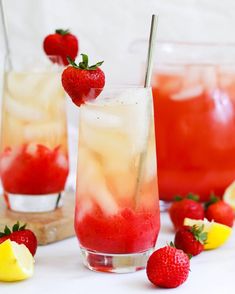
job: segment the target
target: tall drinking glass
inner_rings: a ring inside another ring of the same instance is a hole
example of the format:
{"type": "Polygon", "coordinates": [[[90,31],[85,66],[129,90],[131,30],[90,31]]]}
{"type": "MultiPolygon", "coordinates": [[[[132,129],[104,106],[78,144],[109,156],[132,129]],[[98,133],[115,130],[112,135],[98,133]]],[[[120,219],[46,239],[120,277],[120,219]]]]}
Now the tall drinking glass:
{"type": "Polygon", "coordinates": [[[60,206],[61,194],[63,192],[68,172],[67,132],[66,127],[66,119],[64,93],[60,83],[61,67],[57,65],[53,65],[47,57],[38,58],[28,57],[23,58],[11,56],[6,61],[4,79],[3,95],[1,139],[0,170],[1,179],[4,191],[4,197],[8,208],[15,211],[30,212],[37,212],[50,211],[60,206]]]}
{"type": "Polygon", "coordinates": [[[172,200],[175,194],[184,196],[190,192],[197,193],[202,201],[207,201],[212,192],[221,197],[225,189],[235,178],[235,67],[235,44],[212,44],[159,42],[156,58],[155,70],[152,81],[155,111],[158,163],[159,191],[160,199],[167,201],[172,200]]]}
{"type": "Polygon", "coordinates": [[[106,88],[96,100],[81,106],[80,110],[77,191],[75,217],[75,228],[82,253],[84,264],[92,270],[110,272],[129,272],[144,268],[148,257],[155,245],[160,227],[157,180],[156,175],[156,157],[151,88],[134,88],[106,88]]]}

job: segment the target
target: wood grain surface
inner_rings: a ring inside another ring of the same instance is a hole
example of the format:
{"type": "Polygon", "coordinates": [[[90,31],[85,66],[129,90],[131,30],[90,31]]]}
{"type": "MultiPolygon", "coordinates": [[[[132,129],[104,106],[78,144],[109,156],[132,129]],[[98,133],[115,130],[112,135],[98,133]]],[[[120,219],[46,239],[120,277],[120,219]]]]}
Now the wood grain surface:
{"type": "Polygon", "coordinates": [[[39,245],[44,245],[62,240],[75,235],[74,228],[74,211],[75,197],[75,193],[66,193],[64,199],[64,205],[52,212],[42,213],[20,213],[11,211],[7,209],[4,202],[3,197],[0,197],[0,229],[2,230],[6,224],[7,225],[12,226],[16,221],[20,221],[20,223],[27,223],[27,227],[33,230],[37,237],[39,245]]]}

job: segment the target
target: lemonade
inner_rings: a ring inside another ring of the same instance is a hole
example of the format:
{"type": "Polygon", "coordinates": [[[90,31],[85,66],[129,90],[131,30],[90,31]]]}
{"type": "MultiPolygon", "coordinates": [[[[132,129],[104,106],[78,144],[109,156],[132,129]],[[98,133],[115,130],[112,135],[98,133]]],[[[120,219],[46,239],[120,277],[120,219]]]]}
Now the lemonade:
{"type": "Polygon", "coordinates": [[[184,196],[191,192],[198,194],[201,200],[205,201],[209,200],[211,192],[221,197],[225,189],[235,178],[235,97],[235,70],[230,65],[202,64],[181,64],[175,65],[166,65],[158,68],[155,73],[153,80],[153,90],[155,109],[155,113],[157,144],[159,188],[160,199],[168,201],[172,200],[176,194],[184,196]]]}
{"type": "Polygon", "coordinates": [[[31,211],[41,211],[54,209],[59,194],[63,191],[68,173],[67,137],[64,93],[60,83],[60,73],[51,71],[39,72],[18,72],[13,70],[5,73],[4,80],[4,86],[2,116],[1,149],[0,160],[0,173],[3,186],[8,207],[14,210],[31,211]],[[48,207],[44,199],[40,198],[43,202],[40,208],[40,200],[32,205],[29,201],[36,200],[35,196],[46,196],[50,197],[48,207]]]}
{"type": "Polygon", "coordinates": [[[133,271],[145,267],[147,258],[150,252],[154,248],[160,227],[156,170],[156,160],[155,141],[152,108],[151,90],[142,88],[118,89],[106,90],[93,102],[80,106],[78,173],[77,178],[77,194],[75,218],[75,229],[82,251],[85,264],[90,268],[96,270],[116,272],[124,272],[133,271]]]}

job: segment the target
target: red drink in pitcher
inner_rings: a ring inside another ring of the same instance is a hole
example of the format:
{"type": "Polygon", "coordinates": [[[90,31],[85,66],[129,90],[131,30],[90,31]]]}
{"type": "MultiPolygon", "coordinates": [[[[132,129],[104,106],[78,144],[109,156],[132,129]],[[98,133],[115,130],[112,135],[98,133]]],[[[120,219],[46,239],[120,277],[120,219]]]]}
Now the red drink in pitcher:
{"type": "Polygon", "coordinates": [[[166,70],[160,68],[154,75],[153,82],[153,89],[155,112],[156,137],[158,164],[159,193],[162,200],[168,201],[172,200],[175,195],[185,195],[191,192],[198,194],[203,202],[208,200],[211,192],[221,196],[226,188],[235,178],[235,70],[230,66],[211,64],[194,64],[182,65],[172,66],[166,70]]]}

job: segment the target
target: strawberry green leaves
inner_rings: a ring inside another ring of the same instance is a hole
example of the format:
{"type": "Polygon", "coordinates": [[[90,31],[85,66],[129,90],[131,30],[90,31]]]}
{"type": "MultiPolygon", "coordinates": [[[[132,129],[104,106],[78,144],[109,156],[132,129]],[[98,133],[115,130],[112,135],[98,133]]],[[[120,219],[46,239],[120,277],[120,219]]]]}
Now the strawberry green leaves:
{"type": "Polygon", "coordinates": [[[11,229],[7,226],[6,225],[3,232],[0,232],[0,238],[6,236],[10,235],[13,232],[21,231],[25,230],[26,226],[26,224],[25,224],[21,226],[20,225],[19,221],[17,221],[17,223],[13,225],[12,230],[11,232],[11,229]]]}
{"type": "Polygon", "coordinates": [[[190,229],[190,230],[193,234],[196,240],[200,242],[200,243],[204,245],[207,239],[208,235],[208,233],[204,231],[204,225],[203,225],[199,227],[197,225],[193,225],[190,229]]]}
{"type": "Polygon", "coordinates": [[[57,29],[56,28],[55,33],[63,36],[69,34],[70,33],[69,29],[63,30],[65,29],[57,29]]]}
{"type": "Polygon", "coordinates": [[[98,62],[97,63],[90,66],[89,66],[88,62],[89,60],[88,55],[84,54],[81,54],[82,58],[82,61],[77,65],[73,59],[72,59],[68,56],[67,55],[67,59],[69,63],[69,64],[75,68],[85,70],[95,70],[102,65],[104,61],[98,62]]]}

